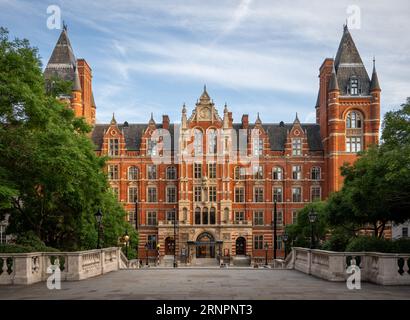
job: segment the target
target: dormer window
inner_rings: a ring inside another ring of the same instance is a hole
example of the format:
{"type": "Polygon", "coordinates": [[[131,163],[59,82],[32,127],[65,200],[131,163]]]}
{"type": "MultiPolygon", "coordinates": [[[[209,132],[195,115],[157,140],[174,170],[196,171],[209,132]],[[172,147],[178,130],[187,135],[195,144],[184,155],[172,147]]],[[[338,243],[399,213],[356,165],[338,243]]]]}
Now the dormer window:
{"type": "Polygon", "coordinates": [[[294,156],[298,156],[302,155],[302,142],[301,138],[296,138],[292,139],[292,155],[294,156]]]}
{"type": "Polygon", "coordinates": [[[263,154],[263,139],[258,138],[254,138],[253,141],[253,155],[256,156],[262,156],[263,154]]]}
{"type": "Polygon", "coordinates": [[[155,156],[157,155],[157,151],[156,144],[157,146],[157,141],[154,140],[150,138],[149,140],[148,138],[148,143],[147,154],[150,156],[155,156]]]}
{"type": "Polygon", "coordinates": [[[350,81],[350,95],[359,95],[359,80],[356,78],[351,78],[350,81]]]}
{"type": "Polygon", "coordinates": [[[112,156],[118,156],[119,154],[119,139],[110,139],[109,142],[109,155],[112,156]]]}

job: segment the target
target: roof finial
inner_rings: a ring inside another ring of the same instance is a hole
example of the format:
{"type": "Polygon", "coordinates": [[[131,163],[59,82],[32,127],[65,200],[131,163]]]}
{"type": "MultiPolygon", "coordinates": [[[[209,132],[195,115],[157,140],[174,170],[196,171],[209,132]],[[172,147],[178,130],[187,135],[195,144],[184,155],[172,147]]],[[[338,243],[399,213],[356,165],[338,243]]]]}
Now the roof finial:
{"type": "Polygon", "coordinates": [[[206,92],[207,91],[206,86],[206,84],[204,84],[204,92],[206,92]]]}
{"type": "Polygon", "coordinates": [[[63,30],[66,31],[67,31],[68,27],[67,29],[67,25],[64,20],[62,22],[63,26],[63,30]]]}
{"type": "Polygon", "coordinates": [[[373,56],[373,70],[375,70],[375,56],[373,56]]]}
{"type": "Polygon", "coordinates": [[[113,113],[111,123],[112,124],[116,124],[117,122],[116,121],[114,111],[113,113]]]}
{"type": "Polygon", "coordinates": [[[261,120],[259,114],[259,112],[257,112],[257,118],[255,123],[257,124],[261,124],[261,120]]]}
{"type": "Polygon", "coordinates": [[[225,101],[224,109],[224,113],[227,113],[228,111],[227,104],[225,101]]]}
{"type": "Polygon", "coordinates": [[[182,109],[182,113],[186,113],[186,106],[184,101],[182,109]]]}
{"type": "Polygon", "coordinates": [[[295,122],[300,122],[298,117],[298,113],[296,112],[295,122]]]}

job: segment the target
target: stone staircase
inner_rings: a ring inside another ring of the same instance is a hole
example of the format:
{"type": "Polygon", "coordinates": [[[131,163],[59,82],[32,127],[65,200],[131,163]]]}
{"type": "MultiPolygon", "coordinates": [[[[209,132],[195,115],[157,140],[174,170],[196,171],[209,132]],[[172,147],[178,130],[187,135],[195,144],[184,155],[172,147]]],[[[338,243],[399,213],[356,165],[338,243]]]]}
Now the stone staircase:
{"type": "Polygon", "coordinates": [[[172,255],[164,255],[164,257],[163,257],[161,265],[164,267],[173,267],[174,261],[174,256],[172,255]]]}
{"type": "Polygon", "coordinates": [[[193,261],[192,266],[199,267],[215,267],[219,266],[218,260],[215,258],[197,258],[193,261]]]}
{"type": "Polygon", "coordinates": [[[242,255],[244,256],[239,255],[238,256],[234,256],[232,260],[233,265],[239,267],[249,267],[251,264],[251,258],[248,256],[242,255]]]}

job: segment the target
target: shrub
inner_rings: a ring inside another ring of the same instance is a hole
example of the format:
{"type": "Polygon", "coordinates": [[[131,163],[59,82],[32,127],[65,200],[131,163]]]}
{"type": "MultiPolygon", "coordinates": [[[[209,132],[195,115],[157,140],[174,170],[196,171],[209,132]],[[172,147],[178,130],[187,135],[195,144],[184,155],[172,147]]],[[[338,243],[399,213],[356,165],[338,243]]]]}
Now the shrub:
{"type": "Polygon", "coordinates": [[[17,244],[1,244],[0,247],[0,253],[25,253],[37,251],[33,249],[34,248],[17,244]]]}
{"type": "Polygon", "coordinates": [[[394,245],[392,241],[384,239],[377,238],[375,237],[361,236],[356,238],[352,238],[349,242],[346,247],[346,252],[359,252],[363,251],[370,252],[378,252],[389,253],[394,251],[394,245]]]}
{"type": "Polygon", "coordinates": [[[324,242],[321,248],[323,250],[334,251],[338,251],[340,252],[345,251],[346,247],[349,242],[349,238],[346,234],[340,233],[334,233],[330,238],[330,239],[324,242]]]}
{"type": "Polygon", "coordinates": [[[400,239],[393,241],[392,245],[393,247],[393,252],[398,253],[410,253],[410,239],[400,238],[402,239],[400,239]]]}
{"type": "Polygon", "coordinates": [[[16,244],[29,248],[31,248],[31,252],[36,252],[34,251],[43,252],[56,252],[60,251],[56,249],[51,247],[46,246],[44,242],[31,231],[27,232],[23,235],[18,236],[17,241],[16,239],[16,244]]]}

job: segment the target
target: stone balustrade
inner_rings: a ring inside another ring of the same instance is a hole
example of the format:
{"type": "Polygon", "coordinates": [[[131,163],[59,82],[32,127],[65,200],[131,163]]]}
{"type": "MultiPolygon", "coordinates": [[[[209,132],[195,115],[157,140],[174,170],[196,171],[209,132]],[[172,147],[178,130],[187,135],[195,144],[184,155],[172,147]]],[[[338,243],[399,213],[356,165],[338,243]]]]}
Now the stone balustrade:
{"type": "Polygon", "coordinates": [[[61,278],[62,281],[66,281],[81,280],[100,275],[122,268],[120,261],[121,248],[113,247],[94,250],[75,252],[61,252],[9,253],[0,253],[0,285],[9,284],[32,284],[37,282],[44,281],[52,274],[49,268],[53,265],[59,265],[61,278]]]}
{"type": "Polygon", "coordinates": [[[285,267],[290,267],[299,271],[324,279],[331,281],[346,281],[349,275],[346,271],[353,258],[355,263],[361,270],[361,280],[383,285],[410,285],[410,253],[406,254],[376,253],[378,252],[338,252],[301,248],[293,248],[285,267]]]}

